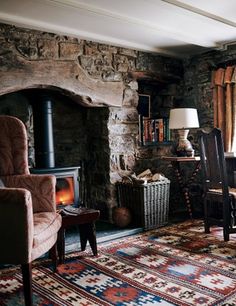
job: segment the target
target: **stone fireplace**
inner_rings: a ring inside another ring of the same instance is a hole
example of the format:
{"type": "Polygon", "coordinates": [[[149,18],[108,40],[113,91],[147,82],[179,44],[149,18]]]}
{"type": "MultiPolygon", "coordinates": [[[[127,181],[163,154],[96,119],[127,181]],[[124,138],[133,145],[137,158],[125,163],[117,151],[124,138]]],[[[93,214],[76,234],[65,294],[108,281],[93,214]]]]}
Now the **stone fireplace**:
{"type": "MultiPolygon", "coordinates": [[[[180,60],[92,42],[81,40],[71,37],[59,36],[55,34],[23,29],[0,23],[0,113],[16,116],[24,122],[27,128],[29,140],[29,164],[35,168],[35,151],[33,123],[34,118],[31,104],[25,92],[29,90],[33,91],[46,90],[50,93],[53,103],[53,125],[55,160],[56,167],[74,167],[81,166],[80,183],[81,181],[80,198],[89,207],[100,209],[102,219],[112,222],[112,209],[117,206],[116,182],[121,179],[122,175],[134,170],[138,172],[150,167],[154,170],[160,168],[161,163],[158,157],[163,154],[168,154],[169,147],[140,148],[138,142],[138,115],[137,111],[139,78],[146,77],[146,72],[152,72],[148,75],[157,82],[164,80],[165,85],[163,97],[169,102],[168,107],[172,107],[172,96],[176,95],[177,89],[173,89],[173,84],[168,88],[168,78],[173,76],[178,79],[182,72],[182,64],[180,60]]],[[[164,103],[161,99],[158,103],[162,105],[164,103]]]]}
{"type": "MultiPolygon", "coordinates": [[[[62,92],[49,89],[47,89],[47,94],[51,97],[52,103],[52,119],[54,144],[53,145],[55,162],[41,160],[41,156],[37,159],[38,147],[35,142],[37,139],[35,132],[37,133],[34,123],[35,119],[39,114],[39,110],[33,112],[32,99],[36,99],[36,103],[41,103],[37,97],[46,90],[39,88],[35,89],[17,91],[4,95],[0,96],[0,112],[10,115],[13,115],[23,120],[27,127],[29,143],[29,162],[32,173],[50,173],[55,175],[60,182],[67,173],[67,179],[72,176],[73,182],[77,182],[78,177],[78,190],[75,189],[75,202],[91,207],[100,209],[103,220],[109,220],[109,213],[107,201],[112,201],[113,205],[116,205],[116,191],[114,185],[111,184],[111,178],[113,174],[111,170],[111,163],[118,162],[115,160],[111,161],[109,142],[108,123],[110,107],[85,107],[74,102],[68,95],[66,97],[62,92]],[[73,171],[77,169],[77,179],[73,171]]],[[[39,127],[43,134],[45,122],[40,116],[39,127]]],[[[41,139],[45,137],[44,135],[39,135],[41,139]]],[[[60,203],[63,204],[73,204],[71,203],[60,203]]],[[[49,160],[53,157],[49,155],[49,160]]],[[[114,170],[119,171],[118,167],[114,170]]]]}

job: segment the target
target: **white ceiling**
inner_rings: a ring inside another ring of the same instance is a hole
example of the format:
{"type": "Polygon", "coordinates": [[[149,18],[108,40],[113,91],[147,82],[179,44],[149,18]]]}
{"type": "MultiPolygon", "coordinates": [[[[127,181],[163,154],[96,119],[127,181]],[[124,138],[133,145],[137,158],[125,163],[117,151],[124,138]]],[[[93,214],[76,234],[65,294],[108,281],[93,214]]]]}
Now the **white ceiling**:
{"type": "Polygon", "coordinates": [[[180,57],[201,52],[210,48],[223,48],[226,44],[236,42],[236,0],[0,0],[0,22],[14,24],[19,26],[72,36],[113,45],[122,46],[134,49],[167,54],[180,57]]]}

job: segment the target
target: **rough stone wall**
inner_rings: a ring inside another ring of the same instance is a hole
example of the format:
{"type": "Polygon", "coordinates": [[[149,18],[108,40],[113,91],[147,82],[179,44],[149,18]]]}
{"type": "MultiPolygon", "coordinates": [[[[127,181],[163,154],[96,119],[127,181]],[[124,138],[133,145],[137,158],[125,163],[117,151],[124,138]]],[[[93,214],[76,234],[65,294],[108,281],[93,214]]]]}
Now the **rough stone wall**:
{"type": "MultiPolygon", "coordinates": [[[[176,79],[181,80],[182,72],[182,61],[177,59],[92,42],[43,32],[23,29],[1,24],[0,29],[0,76],[1,86],[0,90],[1,102],[5,99],[5,94],[28,88],[45,88],[62,95],[64,101],[57,100],[55,104],[54,127],[57,166],[65,166],[76,165],[79,159],[84,158],[88,185],[86,187],[86,197],[89,206],[98,207],[102,212],[102,218],[112,221],[112,208],[117,205],[116,200],[116,192],[114,184],[117,180],[119,172],[135,170],[141,171],[149,167],[158,171],[159,164],[158,157],[169,152],[170,148],[160,146],[155,148],[141,148],[138,144],[138,116],[137,111],[139,79],[138,81],[132,72],[148,72],[161,80],[176,79]],[[73,106],[68,107],[71,102],[75,102],[73,106]]],[[[173,86],[167,83],[163,91],[163,96],[171,96],[171,103],[164,99],[158,102],[161,107],[168,102],[168,108],[172,107],[173,98],[177,93],[177,89],[173,94],[173,86]]],[[[17,115],[17,110],[15,109],[9,113],[17,115]]],[[[0,108],[1,113],[5,113],[4,107],[0,108]]],[[[155,96],[159,95],[158,91],[155,96]]]]}
{"type": "MultiPolygon", "coordinates": [[[[212,51],[204,53],[200,55],[189,58],[184,61],[184,87],[183,98],[184,106],[189,107],[195,107],[198,109],[199,121],[201,128],[213,127],[213,91],[211,87],[211,79],[212,71],[217,69],[219,67],[224,67],[228,63],[236,65],[236,45],[232,45],[225,50],[212,51]]],[[[201,192],[201,175],[200,172],[195,183],[192,187],[192,198],[193,210],[198,211],[202,208],[201,201],[202,203],[201,192]]],[[[193,130],[191,134],[193,139],[192,141],[195,147],[196,153],[198,155],[198,145],[195,130],[193,130]]],[[[180,200],[176,198],[173,198],[173,206],[180,200]]],[[[183,169],[183,174],[186,174],[187,169],[183,169]]]]}
{"type": "Polygon", "coordinates": [[[207,52],[198,56],[192,57],[184,61],[184,85],[185,83],[184,92],[184,98],[185,104],[190,106],[195,105],[198,109],[199,113],[200,127],[213,127],[213,101],[212,96],[213,92],[211,86],[211,72],[220,66],[223,66],[228,63],[236,63],[236,44],[229,47],[225,50],[207,52]]]}

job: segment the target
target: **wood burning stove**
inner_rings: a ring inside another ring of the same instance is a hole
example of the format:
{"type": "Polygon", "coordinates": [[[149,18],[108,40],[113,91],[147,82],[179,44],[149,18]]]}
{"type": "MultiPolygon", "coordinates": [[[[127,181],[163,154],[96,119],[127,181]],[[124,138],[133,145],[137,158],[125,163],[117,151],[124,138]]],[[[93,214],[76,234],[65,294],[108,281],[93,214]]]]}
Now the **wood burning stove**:
{"type": "Polygon", "coordinates": [[[79,174],[80,168],[79,166],[77,167],[73,167],[53,168],[49,168],[39,169],[33,168],[29,170],[33,174],[51,174],[56,176],[56,203],[58,208],[62,208],[65,205],[71,205],[77,207],[78,207],[80,201],[79,196],[79,186],[80,176],[79,174]]]}
{"type": "Polygon", "coordinates": [[[26,92],[31,102],[33,110],[34,132],[35,160],[36,168],[31,168],[30,171],[33,174],[52,174],[56,176],[56,203],[58,207],[62,207],[65,205],[69,205],[78,206],[80,201],[79,196],[79,180],[80,166],[72,167],[55,167],[54,145],[53,136],[52,107],[52,103],[50,93],[44,90],[34,90],[26,92]]]}

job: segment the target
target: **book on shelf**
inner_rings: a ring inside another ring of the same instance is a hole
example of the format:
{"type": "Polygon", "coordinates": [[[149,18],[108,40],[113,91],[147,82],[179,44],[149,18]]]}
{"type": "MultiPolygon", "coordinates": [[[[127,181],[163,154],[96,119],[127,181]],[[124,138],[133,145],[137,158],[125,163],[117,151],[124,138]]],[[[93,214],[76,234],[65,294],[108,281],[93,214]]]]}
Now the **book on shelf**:
{"type": "Polygon", "coordinates": [[[139,143],[141,143],[142,145],[143,141],[143,118],[140,114],[139,117],[139,143]]]}
{"type": "Polygon", "coordinates": [[[158,132],[158,140],[159,142],[163,142],[164,140],[164,123],[163,118],[157,118],[159,119],[155,119],[158,132]]]}
{"type": "Polygon", "coordinates": [[[152,144],[160,142],[167,142],[170,140],[169,125],[169,119],[167,118],[151,118],[140,116],[139,119],[139,140],[141,144],[145,145],[152,144]]]}
{"type": "Polygon", "coordinates": [[[164,141],[170,141],[170,135],[169,122],[169,118],[163,118],[164,122],[164,141]]]}

